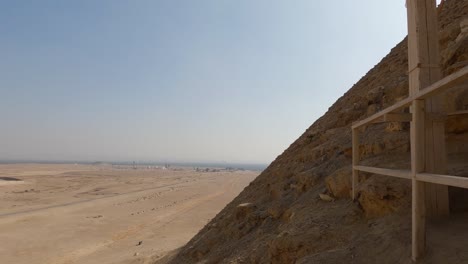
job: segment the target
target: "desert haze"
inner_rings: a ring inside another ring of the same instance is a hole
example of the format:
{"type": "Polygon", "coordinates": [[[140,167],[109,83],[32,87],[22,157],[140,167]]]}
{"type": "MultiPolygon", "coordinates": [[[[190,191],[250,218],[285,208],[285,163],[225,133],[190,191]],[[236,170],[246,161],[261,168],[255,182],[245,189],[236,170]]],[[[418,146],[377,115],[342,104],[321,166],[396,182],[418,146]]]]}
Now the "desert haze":
{"type": "Polygon", "coordinates": [[[91,165],[10,164],[0,166],[0,249],[1,263],[48,263],[52,264],[69,263],[151,263],[182,246],[193,236],[249,183],[257,176],[258,172],[246,171],[229,171],[223,170],[198,172],[192,169],[166,169],[151,167],[133,169],[131,166],[91,165]]]}

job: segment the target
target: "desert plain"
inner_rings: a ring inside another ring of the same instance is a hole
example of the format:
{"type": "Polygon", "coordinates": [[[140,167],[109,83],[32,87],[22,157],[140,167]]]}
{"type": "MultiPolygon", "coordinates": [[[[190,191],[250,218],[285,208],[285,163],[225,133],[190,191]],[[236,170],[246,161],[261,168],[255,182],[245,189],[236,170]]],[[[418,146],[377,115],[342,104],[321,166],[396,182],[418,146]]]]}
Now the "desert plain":
{"type": "Polygon", "coordinates": [[[0,170],[0,263],[31,264],[35,263],[60,264],[85,263],[152,263],[183,246],[211,219],[229,202],[241,192],[260,172],[251,171],[233,171],[221,170],[197,171],[192,168],[165,169],[153,166],[116,166],[103,164],[95,165],[60,164],[2,164],[0,170]]]}

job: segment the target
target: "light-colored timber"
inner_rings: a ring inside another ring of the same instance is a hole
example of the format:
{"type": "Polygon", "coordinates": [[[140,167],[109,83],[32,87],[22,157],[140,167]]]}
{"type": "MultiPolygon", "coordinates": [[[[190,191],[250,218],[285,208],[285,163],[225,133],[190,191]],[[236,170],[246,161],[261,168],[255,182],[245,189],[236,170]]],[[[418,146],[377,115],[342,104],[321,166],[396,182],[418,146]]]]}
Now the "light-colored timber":
{"type": "MultiPolygon", "coordinates": [[[[445,146],[443,127],[443,123],[436,122],[432,119],[427,119],[425,114],[439,113],[443,111],[440,98],[434,97],[413,101],[412,107],[413,121],[411,125],[410,139],[412,143],[412,208],[412,259],[416,260],[424,254],[426,240],[425,231],[426,214],[437,215],[443,215],[448,207],[448,187],[422,183],[416,179],[416,174],[425,171],[433,172],[445,170],[445,146]],[[442,152],[435,152],[436,147],[442,152]]],[[[436,0],[408,0],[407,4],[408,20],[408,55],[409,77],[409,94],[413,96],[441,79],[441,73],[440,68],[436,66],[440,60],[438,48],[436,0]]]]}
{"type": "Polygon", "coordinates": [[[425,159],[424,154],[425,152],[424,137],[420,136],[424,134],[424,124],[425,120],[424,105],[424,100],[415,100],[412,104],[412,108],[413,122],[411,122],[410,136],[411,146],[411,169],[412,191],[412,259],[415,260],[424,254],[426,236],[425,235],[425,218],[426,214],[425,197],[425,187],[424,183],[416,179],[416,174],[423,171],[425,167],[425,159]]]}
{"type": "Polygon", "coordinates": [[[447,114],[447,116],[463,115],[468,115],[468,110],[460,110],[462,111],[458,111],[452,112],[447,114]]]}
{"type": "Polygon", "coordinates": [[[371,173],[376,174],[401,178],[407,179],[411,179],[412,178],[412,174],[410,170],[400,170],[392,169],[380,168],[364,166],[356,165],[358,166],[353,166],[354,170],[371,173]]]}
{"type": "Polygon", "coordinates": [[[353,167],[359,163],[359,135],[357,129],[352,129],[352,160],[353,164],[352,177],[352,199],[355,200],[356,198],[356,187],[358,183],[359,179],[359,171],[353,167]]]}
{"type": "Polygon", "coordinates": [[[384,121],[389,122],[411,122],[412,120],[412,115],[408,113],[389,113],[384,115],[384,121]]]}
{"type": "Polygon", "coordinates": [[[373,123],[377,123],[394,122],[411,122],[412,119],[412,115],[409,113],[390,113],[386,114],[371,122],[373,123]]]}
{"type": "Polygon", "coordinates": [[[352,128],[358,128],[368,124],[378,119],[383,117],[384,115],[409,106],[413,100],[412,101],[412,97],[408,97],[387,108],[360,121],[354,122],[352,126],[352,128]]]}
{"type": "Polygon", "coordinates": [[[417,175],[416,173],[416,178],[419,182],[420,181],[442,185],[457,187],[464,188],[468,189],[468,178],[466,177],[454,176],[449,175],[445,175],[426,173],[418,173],[417,175]]]}
{"type": "Polygon", "coordinates": [[[411,105],[412,101],[420,99],[424,99],[443,92],[468,80],[468,66],[465,67],[456,72],[452,74],[447,76],[439,81],[420,91],[416,94],[408,97],[381,111],[370,116],[362,120],[353,123],[351,128],[358,128],[373,122],[373,121],[378,119],[385,115],[409,106],[411,105]]]}

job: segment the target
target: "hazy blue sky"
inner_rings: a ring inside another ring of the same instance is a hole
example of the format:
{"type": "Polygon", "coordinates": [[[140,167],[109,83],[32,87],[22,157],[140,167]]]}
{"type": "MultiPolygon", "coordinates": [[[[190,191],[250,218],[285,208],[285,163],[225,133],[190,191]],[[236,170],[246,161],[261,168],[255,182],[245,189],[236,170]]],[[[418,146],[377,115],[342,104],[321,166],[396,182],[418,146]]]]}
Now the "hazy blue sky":
{"type": "Polygon", "coordinates": [[[82,1],[44,1],[0,1],[0,159],[124,160],[244,162],[269,163],[286,148],[335,101],[384,56],[407,34],[405,1],[384,0],[338,1],[293,0],[224,0],[82,1]]]}

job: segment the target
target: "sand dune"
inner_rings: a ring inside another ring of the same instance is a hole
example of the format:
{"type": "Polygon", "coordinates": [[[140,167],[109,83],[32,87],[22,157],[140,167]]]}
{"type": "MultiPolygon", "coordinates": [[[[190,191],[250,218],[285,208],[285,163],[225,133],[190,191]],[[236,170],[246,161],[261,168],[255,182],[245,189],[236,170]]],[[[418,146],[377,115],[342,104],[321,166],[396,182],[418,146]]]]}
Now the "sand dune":
{"type": "Polygon", "coordinates": [[[0,254],[4,263],[147,263],[162,257],[170,251],[182,246],[258,174],[254,172],[196,172],[192,170],[175,171],[155,169],[147,170],[116,169],[110,166],[54,165],[30,165],[0,165],[0,176],[19,178],[24,183],[20,185],[9,184],[0,187],[0,254]]]}

